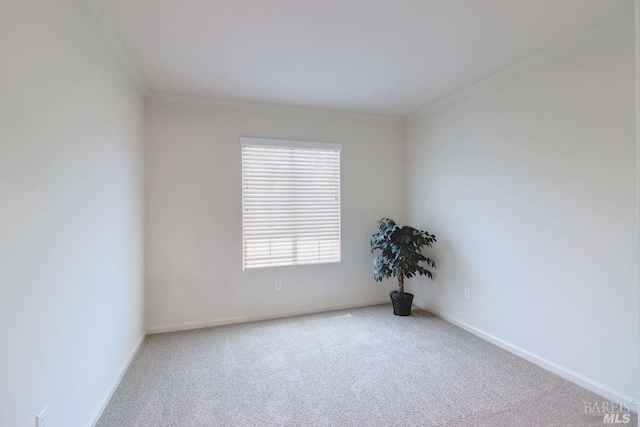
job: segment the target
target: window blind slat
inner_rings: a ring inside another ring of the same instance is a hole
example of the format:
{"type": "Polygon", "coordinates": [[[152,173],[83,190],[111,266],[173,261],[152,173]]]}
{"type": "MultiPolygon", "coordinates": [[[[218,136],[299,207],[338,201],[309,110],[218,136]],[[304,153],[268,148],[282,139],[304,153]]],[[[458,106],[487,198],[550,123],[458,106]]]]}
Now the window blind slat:
{"type": "Polygon", "coordinates": [[[274,146],[242,144],[243,246],[244,269],[335,262],[340,262],[340,151],[333,144],[330,149],[315,148],[301,148],[293,146],[274,146]]]}

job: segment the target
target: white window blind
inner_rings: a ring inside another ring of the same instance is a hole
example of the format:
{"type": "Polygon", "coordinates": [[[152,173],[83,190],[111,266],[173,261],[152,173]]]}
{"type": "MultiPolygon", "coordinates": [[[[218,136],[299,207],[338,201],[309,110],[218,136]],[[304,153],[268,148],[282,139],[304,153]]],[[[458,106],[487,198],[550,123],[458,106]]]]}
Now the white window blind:
{"type": "Polygon", "coordinates": [[[341,144],[332,144],[246,138],[241,138],[242,154],[243,249],[243,266],[245,270],[258,268],[340,262],[340,160],[341,144]]]}

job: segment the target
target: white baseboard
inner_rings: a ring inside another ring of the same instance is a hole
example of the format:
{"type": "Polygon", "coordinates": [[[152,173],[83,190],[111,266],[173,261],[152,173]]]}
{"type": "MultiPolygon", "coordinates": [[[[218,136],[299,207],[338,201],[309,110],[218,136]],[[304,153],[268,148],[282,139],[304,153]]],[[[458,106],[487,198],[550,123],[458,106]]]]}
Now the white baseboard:
{"type": "Polygon", "coordinates": [[[200,322],[185,323],[181,324],[156,327],[147,329],[147,334],[153,334],[178,331],[195,329],[223,325],[275,319],[310,314],[361,307],[390,303],[388,298],[384,299],[351,304],[327,306],[298,310],[279,312],[266,314],[246,316],[232,317],[200,322]]]}
{"type": "Polygon", "coordinates": [[[88,427],[94,427],[97,423],[109,402],[120,383],[123,377],[141,346],[145,338],[146,334],[143,334],[139,339],[137,345],[134,347],[129,356],[120,369],[118,374],[111,384],[102,400],[100,402],[93,414],[90,420],[86,425],[88,427]]]}
{"type": "Polygon", "coordinates": [[[428,311],[444,320],[457,326],[520,357],[586,389],[604,397],[609,400],[626,404],[634,412],[638,412],[638,403],[636,398],[627,395],[557,364],[485,332],[457,319],[440,312],[430,307],[423,302],[414,300],[413,304],[418,307],[428,311]]]}

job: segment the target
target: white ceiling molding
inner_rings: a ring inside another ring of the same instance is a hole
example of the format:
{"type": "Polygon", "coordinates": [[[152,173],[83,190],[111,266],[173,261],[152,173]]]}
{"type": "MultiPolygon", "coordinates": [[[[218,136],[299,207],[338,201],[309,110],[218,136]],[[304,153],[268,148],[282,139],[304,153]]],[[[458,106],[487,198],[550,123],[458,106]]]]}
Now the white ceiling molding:
{"type": "Polygon", "coordinates": [[[549,61],[555,57],[578,47],[592,40],[599,38],[620,27],[634,23],[635,17],[625,13],[609,20],[602,24],[592,28],[540,52],[535,55],[508,67],[488,77],[484,78],[453,93],[431,103],[404,118],[404,122],[410,122],[458,101],[509,78],[532,68],[539,64],[549,61]]]}
{"type": "Polygon", "coordinates": [[[145,97],[149,92],[147,85],[140,72],[132,59],[103,9],[97,0],[80,0],[81,4],[100,32],[107,43],[121,62],[125,68],[139,92],[145,97]]]}
{"type": "Polygon", "coordinates": [[[148,92],[147,99],[167,102],[233,109],[249,110],[253,111],[279,113],[318,117],[363,121],[398,124],[404,121],[404,117],[343,111],[318,109],[312,108],[263,103],[231,100],[208,97],[172,94],[157,92],[148,92]]]}

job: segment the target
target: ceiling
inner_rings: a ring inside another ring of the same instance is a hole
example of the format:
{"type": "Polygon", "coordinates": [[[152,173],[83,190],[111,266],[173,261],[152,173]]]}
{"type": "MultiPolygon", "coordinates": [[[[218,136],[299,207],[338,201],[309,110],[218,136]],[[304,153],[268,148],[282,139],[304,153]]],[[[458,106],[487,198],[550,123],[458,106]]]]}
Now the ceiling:
{"type": "Polygon", "coordinates": [[[634,0],[179,0],[98,0],[109,22],[150,91],[157,92],[365,113],[405,116],[442,98],[593,28],[634,14],[634,0]]]}

